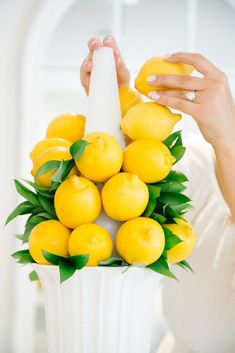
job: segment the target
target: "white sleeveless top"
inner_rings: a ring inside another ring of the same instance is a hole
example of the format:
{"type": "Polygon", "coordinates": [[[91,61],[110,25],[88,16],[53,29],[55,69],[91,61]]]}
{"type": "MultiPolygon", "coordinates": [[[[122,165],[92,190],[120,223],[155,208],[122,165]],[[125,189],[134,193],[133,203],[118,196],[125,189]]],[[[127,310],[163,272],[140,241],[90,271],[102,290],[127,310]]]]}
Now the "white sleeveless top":
{"type": "Polygon", "coordinates": [[[232,221],[230,211],[224,200],[215,175],[214,157],[212,147],[198,135],[190,137],[190,142],[185,144],[187,148],[185,155],[175,168],[185,173],[189,180],[186,193],[193,201],[194,209],[186,215],[187,220],[192,223],[197,233],[197,246],[193,253],[188,260],[194,270],[194,274],[185,271],[177,266],[172,266],[172,270],[177,276],[180,282],[164,278],[163,287],[163,306],[166,319],[170,330],[178,341],[185,347],[187,352],[198,353],[235,353],[235,225],[232,221]]]}

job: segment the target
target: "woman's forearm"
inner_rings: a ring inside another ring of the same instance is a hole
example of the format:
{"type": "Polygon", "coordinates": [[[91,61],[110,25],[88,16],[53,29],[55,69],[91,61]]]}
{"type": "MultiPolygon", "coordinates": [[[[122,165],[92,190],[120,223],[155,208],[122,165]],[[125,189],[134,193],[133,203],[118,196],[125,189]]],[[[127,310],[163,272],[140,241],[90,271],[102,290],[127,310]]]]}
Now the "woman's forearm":
{"type": "Polygon", "coordinates": [[[215,152],[216,162],[216,172],[219,184],[225,199],[230,209],[233,220],[235,223],[235,141],[232,143],[220,143],[213,146],[215,152]]]}

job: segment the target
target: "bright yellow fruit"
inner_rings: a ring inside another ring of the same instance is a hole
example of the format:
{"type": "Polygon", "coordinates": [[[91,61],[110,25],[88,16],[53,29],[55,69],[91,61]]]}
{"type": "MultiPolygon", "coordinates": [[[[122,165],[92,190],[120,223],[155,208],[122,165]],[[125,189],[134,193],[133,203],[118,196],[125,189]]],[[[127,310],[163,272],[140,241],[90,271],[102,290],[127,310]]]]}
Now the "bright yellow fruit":
{"type": "Polygon", "coordinates": [[[82,175],[91,180],[99,182],[103,182],[120,171],[122,165],[123,159],[123,152],[121,147],[117,140],[110,134],[98,132],[94,132],[87,135],[84,139],[89,142],[89,144],[80,158],[75,162],[78,168],[82,175]]]}
{"type": "Polygon", "coordinates": [[[63,225],[57,220],[48,220],[40,223],[35,226],[32,230],[30,234],[28,244],[29,242],[29,251],[34,260],[39,264],[49,264],[49,262],[43,257],[42,250],[58,255],[63,256],[69,256],[68,248],[68,244],[71,231],[63,225]]]}
{"type": "Polygon", "coordinates": [[[172,113],[169,108],[152,102],[147,102],[136,105],[130,109],[121,121],[121,127],[124,135],[128,136],[131,140],[135,140],[143,138],[155,138],[161,141],[165,139],[169,136],[173,129],[175,124],[181,119],[181,115],[172,113]]]}
{"type": "Polygon", "coordinates": [[[113,244],[112,239],[110,235],[105,228],[97,224],[93,224],[84,224],[74,229],[71,235],[69,242],[69,252],[71,256],[81,254],[89,254],[89,260],[86,266],[98,266],[99,262],[107,259],[111,257],[113,249],[113,244]]]}
{"type": "Polygon", "coordinates": [[[167,89],[164,87],[150,85],[147,81],[147,76],[158,75],[190,75],[194,69],[191,65],[184,64],[178,62],[174,63],[166,61],[163,57],[159,56],[155,56],[146,61],[137,76],[135,82],[135,86],[137,90],[147,96],[150,91],[163,90],[167,89]]]}
{"type": "Polygon", "coordinates": [[[123,221],[140,216],[144,211],[147,205],[149,198],[149,194],[147,185],[142,181],[140,179],[137,175],[128,173],[118,173],[108,180],[104,186],[102,190],[101,196],[104,209],[107,215],[111,218],[116,220],[123,221]]]}
{"type": "Polygon", "coordinates": [[[73,144],[69,141],[61,138],[45,138],[37,143],[34,147],[30,154],[30,157],[33,162],[42,152],[43,152],[47,149],[53,147],[65,147],[70,148],[71,144],[73,144]]]}
{"type": "MultiPolygon", "coordinates": [[[[64,160],[68,160],[72,158],[68,147],[52,147],[45,150],[40,154],[38,156],[33,162],[33,168],[31,172],[34,177],[36,173],[39,168],[45,163],[52,160],[56,160],[60,161],[64,160]]],[[[54,173],[55,173],[56,169],[53,170],[38,177],[35,177],[36,182],[41,186],[50,187],[51,183],[51,178],[54,173]]],[[[69,175],[70,176],[74,174],[76,174],[77,170],[75,166],[71,171],[69,175]]]]}
{"type": "Polygon", "coordinates": [[[56,213],[61,223],[68,227],[73,229],[77,227],[82,224],[91,223],[95,221],[99,215],[101,210],[101,201],[99,192],[97,186],[89,180],[85,178],[74,175],[63,182],[56,191],[55,196],[55,207],[56,213]]]}
{"type": "Polygon", "coordinates": [[[46,134],[46,137],[54,137],[63,138],[68,140],[72,142],[74,142],[80,139],[84,136],[85,124],[86,119],[85,116],[81,115],[64,114],[64,115],[59,116],[52,120],[48,126],[46,134]]]}
{"type": "Polygon", "coordinates": [[[165,238],[163,230],[159,223],[150,218],[143,217],[139,217],[128,221],[122,224],[118,231],[116,235],[116,246],[117,250],[121,257],[130,264],[138,263],[142,263],[146,265],[146,266],[156,261],[161,255],[164,249],[165,243],[165,238]]]}
{"type": "Polygon", "coordinates": [[[191,224],[181,219],[177,218],[173,220],[175,220],[177,224],[164,224],[164,227],[168,228],[171,231],[176,235],[182,240],[182,242],[177,244],[171,249],[167,251],[167,259],[170,264],[178,263],[179,262],[187,258],[192,252],[195,246],[196,242],[196,237],[195,232],[191,224]]]}
{"type": "Polygon", "coordinates": [[[171,170],[174,159],[169,150],[164,144],[156,139],[151,138],[145,139],[140,139],[133,142],[127,146],[124,152],[123,170],[130,173],[134,173],[138,175],[141,180],[147,183],[151,183],[159,181],[165,178],[171,170]]]}
{"type": "Polygon", "coordinates": [[[136,91],[132,89],[127,86],[119,86],[119,95],[120,103],[121,107],[122,117],[126,114],[128,110],[137,104],[141,103],[143,100],[140,94],[136,91]]]}

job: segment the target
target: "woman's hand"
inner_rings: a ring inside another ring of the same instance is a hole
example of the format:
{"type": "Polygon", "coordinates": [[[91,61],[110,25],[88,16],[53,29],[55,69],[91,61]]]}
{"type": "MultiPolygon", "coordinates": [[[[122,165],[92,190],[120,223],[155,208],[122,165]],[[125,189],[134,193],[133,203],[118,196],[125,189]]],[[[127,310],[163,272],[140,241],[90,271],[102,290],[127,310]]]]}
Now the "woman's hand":
{"type": "Polygon", "coordinates": [[[166,91],[151,91],[149,97],[158,103],[186,113],[192,116],[196,121],[205,139],[214,147],[218,145],[231,143],[235,146],[235,108],[229,86],[225,74],[221,71],[204,57],[199,54],[185,53],[175,53],[165,59],[170,62],[181,62],[186,64],[190,64],[199,72],[203,74],[203,78],[189,76],[173,75],[159,75],[154,79],[150,76],[151,82],[149,81],[151,85],[168,87],[166,91]],[[192,101],[188,101],[185,95],[189,91],[194,91],[197,97],[192,101]]]}
{"type": "Polygon", "coordinates": [[[88,43],[89,52],[81,67],[80,72],[80,79],[83,86],[87,94],[89,93],[90,77],[92,66],[92,58],[93,50],[97,49],[103,46],[113,48],[114,55],[116,67],[118,83],[120,85],[129,86],[130,82],[130,74],[122,58],[115,39],[111,36],[105,36],[102,43],[98,38],[91,38],[88,43]]]}

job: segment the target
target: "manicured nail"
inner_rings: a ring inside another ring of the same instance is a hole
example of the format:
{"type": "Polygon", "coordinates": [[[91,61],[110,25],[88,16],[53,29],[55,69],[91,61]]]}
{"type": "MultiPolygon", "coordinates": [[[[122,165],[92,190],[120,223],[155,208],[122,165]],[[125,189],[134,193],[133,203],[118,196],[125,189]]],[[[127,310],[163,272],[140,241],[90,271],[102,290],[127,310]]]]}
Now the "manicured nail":
{"type": "Polygon", "coordinates": [[[157,77],[156,75],[151,75],[147,77],[147,82],[149,82],[150,83],[155,81],[157,77]]]}
{"type": "Polygon", "coordinates": [[[112,38],[113,37],[108,37],[104,40],[104,44],[111,42],[112,38]]]}
{"type": "Polygon", "coordinates": [[[150,91],[148,95],[151,99],[155,100],[157,100],[161,97],[160,96],[156,91],[152,91],[151,92],[150,91]]]}
{"type": "Polygon", "coordinates": [[[94,40],[93,42],[92,40],[91,46],[93,46],[98,43],[98,40],[94,40]]]}

